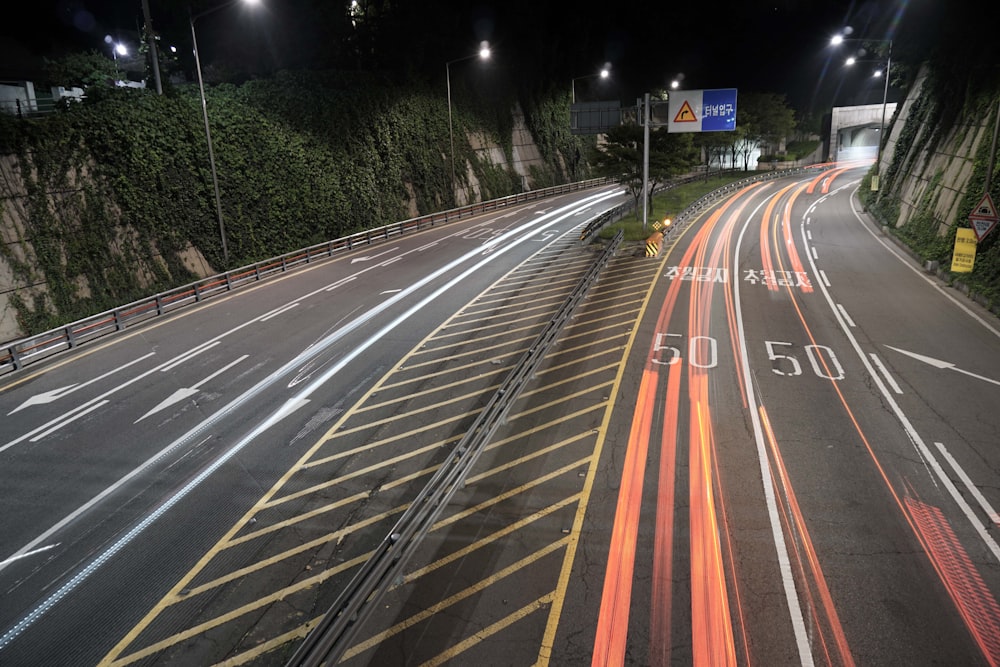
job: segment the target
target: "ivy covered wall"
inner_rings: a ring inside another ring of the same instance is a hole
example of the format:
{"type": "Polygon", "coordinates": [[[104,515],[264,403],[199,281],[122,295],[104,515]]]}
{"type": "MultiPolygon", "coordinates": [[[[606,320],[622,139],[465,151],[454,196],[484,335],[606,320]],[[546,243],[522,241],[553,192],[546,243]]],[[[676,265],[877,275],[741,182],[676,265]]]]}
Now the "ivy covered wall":
{"type": "MultiPolygon", "coordinates": [[[[467,200],[489,199],[588,176],[578,158],[583,146],[568,131],[568,98],[519,99],[511,90],[490,93],[452,86],[457,194],[452,190],[448,114],[444,92],[403,85],[371,73],[289,73],[238,85],[224,84],[206,90],[230,268],[380,225],[452,207],[467,200]],[[515,110],[520,106],[543,159],[531,165],[529,174],[517,174],[512,145],[515,110]]],[[[187,86],[169,89],[162,95],[135,89],[92,89],[84,103],[72,104],[65,111],[36,119],[0,118],[0,341],[38,332],[225,268],[198,89],[187,86]]]]}
{"type": "Polygon", "coordinates": [[[859,191],[866,208],[925,262],[936,262],[945,278],[968,289],[982,304],[1000,313],[1000,229],[995,228],[978,243],[973,273],[951,274],[950,269],[956,228],[969,226],[969,215],[987,191],[987,173],[992,159],[992,173],[989,192],[994,202],[1000,202],[1000,161],[994,152],[993,137],[1000,100],[1000,83],[994,78],[980,78],[975,71],[958,74],[933,67],[923,67],[909,88],[907,99],[899,107],[883,152],[881,186],[877,193],[870,190],[871,174],[864,179],[859,191]]]}

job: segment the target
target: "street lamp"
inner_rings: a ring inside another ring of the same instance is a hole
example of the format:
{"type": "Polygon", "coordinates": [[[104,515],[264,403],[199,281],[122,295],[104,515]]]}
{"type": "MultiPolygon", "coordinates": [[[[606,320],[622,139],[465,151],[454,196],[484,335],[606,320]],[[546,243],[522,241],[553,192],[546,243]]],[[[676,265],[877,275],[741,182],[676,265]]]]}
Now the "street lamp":
{"type": "Polygon", "coordinates": [[[115,67],[116,77],[115,86],[119,85],[117,80],[121,77],[118,62],[118,55],[124,56],[128,55],[128,49],[126,45],[121,42],[115,42],[109,34],[104,39],[106,44],[110,45],[115,67]]]}
{"type": "MultiPolygon", "coordinates": [[[[831,40],[831,44],[836,46],[846,41],[875,42],[888,45],[886,64],[884,72],[884,81],[882,107],[879,135],[877,145],[877,154],[875,172],[871,185],[871,191],[878,191],[880,186],[879,182],[881,166],[882,148],[884,137],[887,97],[892,50],[892,39],[849,39],[837,34],[831,40]]],[[[855,58],[851,57],[846,60],[846,65],[852,65],[857,62],[855,58]]],[[[879,72],[875,76],[881,76],[883,72],[879,72]]]]}
{"type": "Polygon", "coordinates": [[[484,61],[489,59],[491,55],[491,51],[487,41],[482,41],[478,52],[470,55],[459,58],[446,62],[446,78],[449,128],[450,157],[451,161],[451,180],[453,197],[455,195],[456,187],[455,157],[453,131],[452,107],[450,81],[450,65],[459,62],[471,59],[477,57],[484,61]]]}
{"type": "Polygon", "coordinates": [[[189,6],[189,16],[198,82],[211,171],[214,191],[215,204],[223,253],[224,265],[228,268],[229,260],[227,238],[222,213],[218,182],[208,116],[207,111],[207,104],[204,87],[195,27],[195,21],[206,15],[220,10],[242,1],[246,4],[253,5],[258,4],[258,0],[230,0],[230,1],[195,15],[191,14],[189,6]]]}
{"type": "Polygon", "coordinates": [[[571,80],[571,103],[576,104],[575,93],[575,81],[590,78],[599,77],[602,79],[607,79],[610,75],[610,65],[606,64],[598,73],[576,77],[571,80]]]}

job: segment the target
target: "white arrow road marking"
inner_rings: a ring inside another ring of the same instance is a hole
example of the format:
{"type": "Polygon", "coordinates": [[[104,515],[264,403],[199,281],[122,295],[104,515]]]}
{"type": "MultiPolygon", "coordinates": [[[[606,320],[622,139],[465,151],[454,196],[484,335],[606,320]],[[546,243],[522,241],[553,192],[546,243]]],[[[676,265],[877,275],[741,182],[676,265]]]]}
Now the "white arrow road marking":
{"type": "Polygon", "coordinates": [[[191,387],[181,388],[177,390],[167,398],[162,401],[156,406],[134,422],[137,423],[150,416],[192,396],[200,392],[200,387],[247,358],[250,355],[243,355],[205,378],[191,387]]]}
{"type": "Polygon", "coordinates": [[[379,253],[372,255],[354,258],[351,260],[351,264],[358,262],[364,261],[368,261],[389,253],[396,251],[399,247],[394,247],[379,253]]]}
{"type": "Polygon", "coordinates": [[[30,398],[18,407],[11,411],[8,416],[32,405],[47,404],[94,383],[145,359],[155,354],[155,352],[151,352],[130,362],[111,370],[104,374],[87,381],[81,384],[76,384],[42,393],[34,396],[30,398]]]}
{"type": "MultiPolygon", "coordinates": [[[[288,401],[268,419],[221,453],[212,463],[116,541],[95,557],[70,579],[33,609],[0,637],[0,651],[72,592],[94,572],[133,541],[144,531],[268,428],[306,403],[310,394],[340,371],[342,367],[416,312],[483,267],[489,260],[481,260],[432,293],[370,338],[349,356],[288,401]]],[[[304,351],[190,430],[12,554],[14,558],[26,553],[147,470],[157,462],[192,440],[221,418],[235,411],[270,385],[304,363],[313,359],[347,334],[427,284],[473,258],[473,252],[455,259],[359,317],[320,343],[304,351]]],[[[621,191],[612,191],[587,197],[594,202],[621,195],[621,191]]],[[[526,239],[520,239],[506,246],[511,249],[526,239]]],[[[553,217],[566,210],[558,208],[553,217]]],[[[514,230],[511,236],[523,230],[514,230]]]]}
{"type": "Polygon", "coordinates": [[[1000,386],[1000,381],[976,374],[959,368],[953,363],[940,360],[886,345],[888,348],[937,368],[952,370],[980,380],[1000,386]]]}

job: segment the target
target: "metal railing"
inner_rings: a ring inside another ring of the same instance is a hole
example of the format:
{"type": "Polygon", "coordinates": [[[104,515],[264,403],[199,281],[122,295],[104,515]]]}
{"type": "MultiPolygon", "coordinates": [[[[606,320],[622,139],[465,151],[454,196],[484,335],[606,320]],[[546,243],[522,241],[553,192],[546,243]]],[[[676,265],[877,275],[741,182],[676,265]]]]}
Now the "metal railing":
{"type": "Polygon", "coordinates": [[[339,595],[331,607],[299,646],[286,667],[298,667],[336,664],[380,599],[399,578],[403,568],[457,490],[463,487],[468,474],[496,431],[504,421],[509,410],[531,378],[555,339],[604,267],[620,246],[624,232],[619,231],[574,289],[556,314],[507,376],[473,424],[404,513],[339,595]]]}
{"type": "Polygon", "coordinates": [[[369,245],[438,225],[540,199],[611,184],[611,180],[600,178],[526,192],[410,219],[307,247],[183,285],[41,333],[0,344],[0,375],[15,371],[27,365],[137,324],[209,298],[319,260],[363,246],[369,245]]]}

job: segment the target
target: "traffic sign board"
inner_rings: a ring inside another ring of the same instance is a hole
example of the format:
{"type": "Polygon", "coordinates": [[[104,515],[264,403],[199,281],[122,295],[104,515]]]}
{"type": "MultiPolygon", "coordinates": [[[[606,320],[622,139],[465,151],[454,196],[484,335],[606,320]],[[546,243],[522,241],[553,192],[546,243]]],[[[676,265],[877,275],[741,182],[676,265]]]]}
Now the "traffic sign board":
{"type": "Polygon", "coordinates": [[[996,208],[988,191],[970,214],[970,219],[975,219],[990,220],[994,222],[1000,221],[1000,216],[998,216],[996,208]]]}
{"type": "Polygon", "coordinates": [[[981,241],[993,228],[997,223],[997,218],[990,219],[970,217],[970,223],[975,233],[978,240],[981,241]]]}
{"type": "Polygon", "coordinates": [[[671,92],[668,99],[669,107],[668,133],[688,132],[733,131],[736,127],[737,89],[721,89],[678,91],[671,92]]]}
{"type": "Polygon", "coordinates": [[[965,228],[957,228],[951,267],[951,271],[955,273],[964,273],[973,271],[977,247],[977,243],[973,236],[972,230],[965,228]]]}

